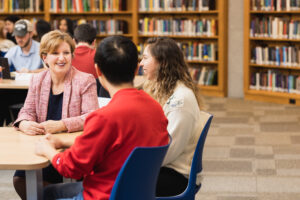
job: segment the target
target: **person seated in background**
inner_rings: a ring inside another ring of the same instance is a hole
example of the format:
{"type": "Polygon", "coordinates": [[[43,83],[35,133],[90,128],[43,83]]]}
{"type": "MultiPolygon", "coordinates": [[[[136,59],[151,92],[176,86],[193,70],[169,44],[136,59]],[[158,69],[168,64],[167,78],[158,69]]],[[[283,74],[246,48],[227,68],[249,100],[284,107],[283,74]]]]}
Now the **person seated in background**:
{"type": "Polygon", "coordinates": [[[46,157],[51,161],[53,165],[63,176],[78,179],[83,178],[83,185],[81,182],[50,185],[44,189],[44,199],[48,199],[71,198],[77,196],[75,199],[96,200],[94,199],[108,200],[116,178],[123,164],[133,149],[139,146],[160,146],[168,144],[167,120],[160,105],[145,92],[134,88],[133,83],[134,76],[137,71],[138,58],[136,46],[130,39],[122,36],[111,36],[102,40],[96,52],[95,61],[99,77],[101,83],[108,91],[112,98],[108,105],[91,113],[87,118],[84,127],[84,131],[82,135],[77,137],[74,143],[65,143],[50,135],[43,137],[36,145],[36,153],[46,157]],[[56,149],[68,147],[72,146],[60,154],[56,149]]]}
{"type": "Polygon", "coordinates": [[[203,105],[198,88],[192,80],[182,52],[174,40],[167,38],[151,38],[147,40],[140,66],[143,67],[144,73],[147,80],[144,86],[145,91],[160,103],[169,122],[168,127],[168,131],[172,138],[172,142],[165,157],[158,179],[156,191],[156,196],[173,196],[182,193],[187,187],[191,164],[196,145],[202,130],[202,125],[200,115],[200,109],[203,105]]]}
{"type": "Polygon", "coordinates": [[[32,39],[33,35],[33,27],[31,23],[27,20],[25,19],[21,19],[15,23],[13,34],[15,37],[18,45],[9,49],[5,56],[8,60],[10,67],[11,71],[24,72],[38,72],[43,70],[45,69],[41,69],[43,66],[41,58],[39,56],[39,51],[40,43],[37,42],[32,39]]]}
{"type": "Polygon", "coordinates": [[[60,19],[58,28],[61,32],[68,33],[72,38],[74,34],[74,24],[72,20],[68,18],[62,18],[63,19],[60,19]]]}
{"type": "Polygon", "coordinates": [[[35,28],[33,32],[34,38],[36,41],[40,42],[43,35],[51,31],[51,27],[50,23],[42,19],[39,19],[35,24],[35,28]]]}
{"type": "MultiPolygon", "coordinates": [[[[14,124],[17,129],[29,135],[50,134],[62,132],[66,131],[71,132],[83,130],[84,122],[88,114],[98,108],[98,103],[95,78],[91,75],[80,71],[71,66],[72,54],[75,48],[74,42],[69,35],[56,30],[45,34],[42,39],[40,49],[40,55],[48,69],[42,72],[33,75],[29,88],[27,97],[25,101],[24,106],[20,111],[17,119],[14,124]]],[[[14,187],[22,199],[26,197],[25,190],[25,180],[24,171],[16,171],[14,178],[14,187]]],[[[56,183],[62,181],[62,177],[51,166],[43,169],[43,179],[45,183],[56,183]]]]}
{"type": "Polygon", "coordinates": [[[79,70],[88,73],[93,74],[96,80],[97,84],[97,88],[98,96],[101,97],[110,97],[107,91],[103,88],[98,79],[98,77],[96,73],[94,58],[96,50],[95,51],[96,33],[96,29],[91,25],[86,23],[78,25],[75,29],[74,34],[74,39],[76,43],[76,47],[74,53],[74,55],[72,61],[72,65],[79,70]]]}
{"type": "Polygon", "coordinates": [[[6,17],[5,16],[4,22],[5,20],[5,28],[7,32],[6,34],[6,38],[9,40],[10,40],[16,44],[17,44],[15,37],[13,36],[14,26],[17,21],[20,20],[20,17],[15,15],[10,15],[6,17]]]}
{"type": "Polygon", "coordinates": [[[1,55],[0,55],[2,58],[11,47],[15,46],[15,43],[10,40],[9,40],[6,38],[7,32],[5,28],[5,22],[1,20],[0,21],[0,51],[1,55]]]}

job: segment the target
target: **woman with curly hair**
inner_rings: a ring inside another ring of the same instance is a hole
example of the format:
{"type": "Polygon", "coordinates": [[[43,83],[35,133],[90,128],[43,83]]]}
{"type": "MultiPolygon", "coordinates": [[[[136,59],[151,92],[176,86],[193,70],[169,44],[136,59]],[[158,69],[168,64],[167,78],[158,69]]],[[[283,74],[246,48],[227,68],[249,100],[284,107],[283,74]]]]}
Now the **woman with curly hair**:
{"type": "Polygon", "coordinates": [[[198,87],[194,83],[189,73],[187,63],[186,63],[182,52],[174,40],[167,38],[149,38],[140,64],[143,69],[147,80],[144,86],[144,90],[160,103],[169,122],[168,127],[168,132],[172,137],[172,141],[159,174],[156,192],[158,196],[170,196],[182,193],[187,187],[191,163],[197,142],[203,126],[200,109],[203,107],[198,87]]]}

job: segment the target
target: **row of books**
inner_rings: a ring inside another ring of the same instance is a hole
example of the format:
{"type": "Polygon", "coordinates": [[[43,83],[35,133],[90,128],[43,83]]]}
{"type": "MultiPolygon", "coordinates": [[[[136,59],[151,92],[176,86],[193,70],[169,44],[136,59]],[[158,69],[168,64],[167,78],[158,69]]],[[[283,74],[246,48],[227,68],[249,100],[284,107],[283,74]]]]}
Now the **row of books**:
{"type": "Polygon", "coordinates": [[[94,2],[94,4],[93,11],[98,12],[98,11],[103,12],[119,11],[123,11],[127,10],[127,0],[93,0],[94,2]]]}
{"type": "Polygon", "coordinates": [[[38,12],[43,11],[43,9],[44,5],[42,0],[0,0],[0,12],[38,12]]]}
{"type": "Polygon", "coordinates": [[[266,70],[268,71],[255,72],[251,73],[250,82],[250,89],[256,90],[260,90],[276,92],[282,92],[289,93],[300,94],[300,76],[298,75],[289,74],[281,73],[280,71],[272,70],[266,70]]]}
{"type": "Polygon", "coordinates": [[[193,42],[191,41],[187,43],[178,43],[178,46],[182,49],[183,53],[184,54],[186,59],[190,61],[216,61],[218,58],[218,53],[217,44],[215,43],[206,44],[198,42],[193,42]]]}
{"type": "Polygon", "coordinates": [[[271,17],[254,17],[251,19],[250,36],[253,37],[269,37],[277,39],[300,39],[300,20],[285,18],[274,17],[270,16],[271,17]]]}
{"type": "Polygon", "coordinates": [[[117,11],[126,10],[126,0],[51,0],[50,10],[53,12],[88,12],[92,11],[97,12],[104,12],[117,11]]]}
{"type": "Polygon", "coordinates": [[[251,9],[255,11],[257,10],[260,11],[289,11],[300,10],[300,0],[251,0],[251,9]]]}
{"type": "Polygon", "coordinates": [[[217,20],[215,19],[205,19],[207,18],[199,19],[184,19],[186,18],[178,19],[174,18],[166,19],[155,18],[151,18],[145,17],[147,18],[140,19],[139,22],[139,34],[152,35],[173,35],[196,36],[216,36],[217,34],[217,20]]]}
{"type": "Polygon", "coordinates": [[[216,0],[139,0],[139,11],[202,11],[215,10],[216,8],[216,0]]]}
{"type": "Polygon", "coordinates": [[[260,64],[271,65],[296,67],[300,67],[300,47],[298,46],[257,46],[251,49],[251,63],[260,64]]]}
{"type": "MultiPolygon", "coordinates": [[[[215,43],[209,43],[211,44],[205,43],[193,42],[189,41],[191,42],[177,42],[177,44],[180,48],[182,51],[184,55],[186,60],[191,61],[217,61],[218,57],[218,53],[217,44],[215,43]]],[[[145,47],[146,46],[142,43],[138,44],[138,50],[140,53],[140,57],[143,52],[145,47]]]]}
{"type": "Polygon", "coordinates": [[[91,4],[90,0],[51,0],[50,3],[50,11],[53,12],[86,12],[91,11],[91,4]]]}
{"type": "MultiPolygon", "coordinates": [[[[95,20],[83,21],[89,23],[96,29],[98,35],[107,35],[124,34],[128,33],[128,25],[127,21],[123,20],[118,20],[111,19],[107,20],[95,20]]],[[[54,29],[58,29],[58,25],[59,21],[57,20],[53,20],[53,27],[54,29]]],[[[82,20],[75,20],[73,21],[74,25],[80,24],[81,23],[80,21],[82,20]]]]}
{"type": "Polygon", "coordinates": [[[192,78],[194,82],[200,85],[218,85],[218,81],[217,80],[218,74],[217,69],[205,66],[204,66],[200,68],[194,68],[190,67],[189,70],[192,78]]]}

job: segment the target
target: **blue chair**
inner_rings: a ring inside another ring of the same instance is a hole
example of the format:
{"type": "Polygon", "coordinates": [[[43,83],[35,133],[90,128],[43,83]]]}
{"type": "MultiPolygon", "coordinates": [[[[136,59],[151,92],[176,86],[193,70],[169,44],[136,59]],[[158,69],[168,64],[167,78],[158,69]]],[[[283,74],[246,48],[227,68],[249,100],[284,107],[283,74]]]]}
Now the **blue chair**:
{"type": "Polygon", "coordinates": [[[123,165],[117,177],[115,182],[110,196],[110,200],[155,200],[155,193],[157,180],[160,169],[162,163],[170,143],[164,146],[154,147],[138,147],[133,150],[123,165]]]}
{"type": "Polygon", "coordinates": [[[199,190],[202,184],[198,185],[196,184],[197,174],[201,172],[202,170],[202,157],[205,141],[213,116],[211,115],[208,119],[202,131],[196,147],[191,166],[191,169],[187,188],[184,192],[180,194],[175,196],[163,197],[157,197],[156,200],[194,200],[196,194],[199,190]]]}

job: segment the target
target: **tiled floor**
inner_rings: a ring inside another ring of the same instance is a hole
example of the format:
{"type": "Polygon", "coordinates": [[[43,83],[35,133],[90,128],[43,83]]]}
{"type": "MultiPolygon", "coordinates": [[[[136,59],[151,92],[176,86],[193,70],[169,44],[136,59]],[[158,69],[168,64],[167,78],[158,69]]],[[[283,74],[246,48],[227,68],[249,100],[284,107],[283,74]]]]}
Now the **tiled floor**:
{"type": "MultiPolygon", "coordinates": [[[[230,99],[206,97],[207,110],[214,115],[214,118],[207,139],[204,150],[203,177],[202,187],[196,199],[201,200],[300,200],[300,107],[248,101],[240,99],[230,99]]],[[[18,199],[14,191],[12,184],[12,171],[0,171],[0,200],[9,200],[18,199]]]]}
{"type": "Polygon", "coordinates": [[[238,99],[206,98],[207,110],[215,115],[213,121],[206,143],[204,151],[203,172],[203,185],[200,191],[197,195],[197,199],[206,200],[293,200],[300,199],[300,107],[248,101],[238,99]]]}

